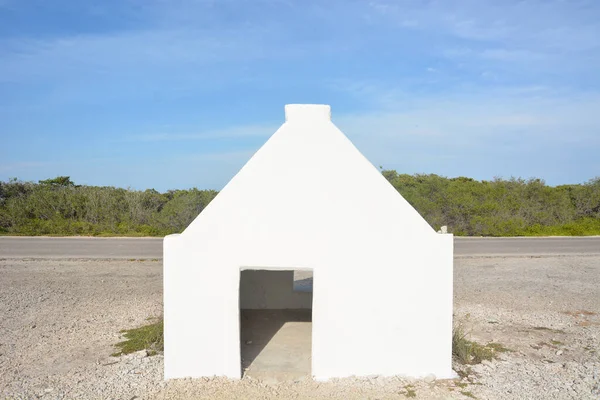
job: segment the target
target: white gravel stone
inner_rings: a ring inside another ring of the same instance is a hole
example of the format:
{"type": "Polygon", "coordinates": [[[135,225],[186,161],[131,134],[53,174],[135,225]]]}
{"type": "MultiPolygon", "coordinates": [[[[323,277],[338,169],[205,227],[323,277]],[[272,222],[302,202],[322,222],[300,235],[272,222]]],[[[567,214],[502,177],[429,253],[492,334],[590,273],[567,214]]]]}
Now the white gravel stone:
{"type": "Polygon", "coordinates": [[[236,381],[221,378],[163,381],[163,356],[159,355],[148,357],[144,351],[116,358],[110,356],[120,338],[119,330],[147,324],[146,318],[162,314],[162,266],[160,262],[141,262],[85,260],[0,260],[0,398],[91,399],[239,399],[405,399],[403,392],[405,385],[412,384],[418,399],[468,399],[459,392],[468,391],[480,399],[550,399],[600,399],[600,362],[599,357],[600,317],[583,311],[597,312],[600,308],[600,257],[570,257],[504,258],[498,257],[457,259],[455,266],[455,320],[462,322],[471,339],[480,343],[499,342],[513,351],[499,354],[501,359],[472,367],[467,379],[452,381],[398,377],[347,378],[328,382],[314,382],[309,377],[291,382],[261,382],[248,378],[236,381]],[[558,351],[552,344],[554,340],[562,343],[558,351]],[[455,385],[459,382],[466,384],[464,388],[455,385]]]}

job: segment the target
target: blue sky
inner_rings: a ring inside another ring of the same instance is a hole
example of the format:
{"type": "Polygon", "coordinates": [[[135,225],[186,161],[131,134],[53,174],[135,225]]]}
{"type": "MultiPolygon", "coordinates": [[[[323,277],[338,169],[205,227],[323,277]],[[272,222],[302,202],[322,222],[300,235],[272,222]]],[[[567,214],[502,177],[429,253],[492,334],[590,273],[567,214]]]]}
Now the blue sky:
{"type": "Polygon", "coordinates": [[[283,122],[285,103],[323,103],[332,105],[333,120],[374,165],[407,173],[432,173],[488,179],[498,176],[541,177],[549,184],[580,183],[600,174],[600,3],[596,0],[514,0],[364,1],[342,0],[116,0],[94,1],[0,0],[0,181],[13,177],[34,181],[67,174],[77,183],[163,190],[194,187],[220,189],[283,122]]]}

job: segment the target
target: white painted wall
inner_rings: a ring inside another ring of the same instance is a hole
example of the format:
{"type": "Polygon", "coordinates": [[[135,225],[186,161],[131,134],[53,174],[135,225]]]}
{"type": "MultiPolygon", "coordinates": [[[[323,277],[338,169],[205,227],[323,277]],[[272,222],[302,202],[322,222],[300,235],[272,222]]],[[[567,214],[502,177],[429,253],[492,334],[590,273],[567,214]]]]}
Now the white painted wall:
{"type": "Polygon", "coordinates": [[[314,270],[312,374],[318,380],[355,375],[391,375],[453,377],[451,359],[453,236],[437,234],[331,122],[329,105],[287,105],[286,121],[280,128],[182,234],[164,237],[165,379],[221,375],[238,379],[241,375],[239,314],[240,268],[294,269],[302,267],[314,270]]]}
{"type": "Polygon", "coordinates": [[[304,292],[294,291],[293,287],[294,279],[294,271],[252,270],[241,270],[240,293],[240,309],[308,309],[312,308],[312,292],[304,292]]]}

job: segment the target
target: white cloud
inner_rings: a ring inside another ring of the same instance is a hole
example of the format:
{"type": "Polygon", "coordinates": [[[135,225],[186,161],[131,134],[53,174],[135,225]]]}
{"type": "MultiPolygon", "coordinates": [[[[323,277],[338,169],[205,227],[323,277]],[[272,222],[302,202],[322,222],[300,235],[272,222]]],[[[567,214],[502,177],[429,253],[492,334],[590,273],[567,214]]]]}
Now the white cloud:
{"type": "MultiPolygon", "coordinates": [[[[291,96],[332,98],[334,119],[374,162],[398,166],[398,159],[411,159],[425,171],[434,169],[436,160],[465,160],[479,153],[516,154],[554,145],[554,158],[575,154],[582,142],[590,149],[599,148],[597,112],[600,107],[600,8],[595,0],[560,1],[556,0],[501,1],[491,0],[376,0],[361,2],[308,0],[304,2],[265,0],[259,3],[232,1],[153,1],[129,0],[125,18],[133,25],[105,33],[17,37],[0,40],[0,83],[17,90],[6,91],[0,112],[18,128],[26,115],[51,114],[55,109],[65,131],[82,129],[67,120],[72,117],[71,105],[101,107],[110,115],[110,101],[131,105],[132,111],[162,103],[175,119],[186,115],[176,107],[205,102],[227,103],[227,96],[270,104],[291,96]],[[349,113],[341,114],[335,103],[343,97],[349,113]]],[[[156,143],[156,148],[170,142],[231,140],[237,148],[262,141],[278,127],[249,114],[250,125],[232,126],[229,121],[209,121],[209,126],[224,127],[198,131],[189,119],[180,123],[187,128],[159,129],[135,134],[161,118],[147,122],[127,122],[132,131],[124,141],[156,143]]],[[[223,165],[230,173],[253,149],[207,153],[169,167],[172,173],[178,167],[204,169],[205,179],[223,165]]],[[[0,166],[0,171],[35,169],[35,164],[0,166]]],[[[500,162],[491,157],[471,166],[475,170],[500,162]]],[[[97,4],[90,12],[115,16],[97,4]]],[[[20,4],[0,0],[0,7],[20,4]]],[[[539,164],[551,168],[547,159],[539,164]]]]}
{"type": "Polygon", "coordinates": [[[201,31],[163,30],[165,31],[145,31],[123,32],[114,34],[69,36],[42,40],[38,39],[14,39],[5,43],[3,47],[9,49],[4,52],[3,61],[0,65],[0,80],[13,81],[33,80],[55,78],[68,79],[74,75],[86,79],[96,76],[114,75],[135,78],[136,75],[147,75],[152,72],[189,70],[210,63],[225,61],[233,61],[252,56],[257,53],[248,39],[231,36],[222,33],[219,38],[205,37],[201,31]]]}
{"type": "Polygon", "coordinates": [[[396,103],[378,111],[341,115],[332,109],[334,122],[343,130],[374,164],[408,173],[423,172],[454,176],[461,175],[490,180],[494,176],[536,176],[549,179],[550,184],[584,181],[597,174],[598,158],[591,155],[600,149],[600,124],[595,116],[600,106],[600,94],[584,94],[552,91],[538,87],[517,87],[509,89],[474,90],[447,94],[433,94],[408,101],[401,95],[396,103]]]}
{"type": "Polygon", "coordinates": [[[381,13],[380,18],[396,22],[400,27],[409,28],[401,22],[408,18],[417,22],[410,28],[444,37],[455,37],[463,47],[454,48],[452,44],[439,49],[440,53],[452,56],[470,56],[474,55],[498,61],[512,61],[521,62],[538,61],[547,62],[549,57],[555,61],[554,65],[546,66],[559,69],[561,60],[556,59],[564,55],[571,55],[570,64],[578,64],[583,69],[600,67],[600,58],[597,53],[600,48],[600,9],[596,1],[555,1],[541,0],[521,1],[469,0],[416,2],[412,1],[378,0],[373,3],[373,9],[381,13]],[[585,55],[585,61],[572,58],[574,54],[585,55]],[[482,45],[489,50],[479,51],[482,45]]]}
{"type": "Polygon", "coordinates": [[[479,55],[483,58],[494,60],[503,61],[523,61],[527,62],[547,60],[547,56],[543,54],[529,51],[521,50],[513,50],[503,49],[487,49],[482,51],[479,55]]]}
{"type": "Polygon", "coordinates": [[[0,173],[6,173],[15,172],[43,167],[47,167],[55,164],[54,163],[31,161],[24,161],[20,162],[16,162],[12,163],[0,164],[0,173]]]}
{"type": "Polygon", "coordinates": [[[247,137],[268,137],[270,133],[274,132],[277,126],[270,124],[259,124],[257,125],[251,125],[239,126],[222,129],[193,133],[164,133],[132,135],[126,137],[121,141],[132,142],[151,142],[174,141],[189,141],[215,139],[240,138],[247,137]]]}

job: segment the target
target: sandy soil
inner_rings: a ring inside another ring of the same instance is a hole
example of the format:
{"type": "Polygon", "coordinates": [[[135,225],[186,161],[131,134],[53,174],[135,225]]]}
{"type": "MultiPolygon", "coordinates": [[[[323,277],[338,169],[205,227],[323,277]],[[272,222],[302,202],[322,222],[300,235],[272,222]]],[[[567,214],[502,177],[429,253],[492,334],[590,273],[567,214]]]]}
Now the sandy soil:
{"type": "Polygon", "coordinates": [[[414,380],[374,377],[318,383],[307,380],[274,384],[246,378],[238,382],[219,379],[181,380],[164,383],[162,379],[162,356],[147,357],[143,352],[117,358],[111,357],[112,345],[120,340],[119,330],[145,324],[148,317],[160,315],[162,307],[162,264],[158,261],[46,260],[0,260],[0,398],[33,398],[134,399],[141,398],[180,399],[272,398],[293,399],[403,399],[411,387],[421,399],[465,399],[474,396],[480,399],[600,399],[600,392],[600,257],[567,257],[457,258],[455,265],[455,320],[463,325],[476,341],[498,341],[514,351],[502,354],[501,359],[475,366],[467,373],[470,377],[451,381],[414,380]]]}

